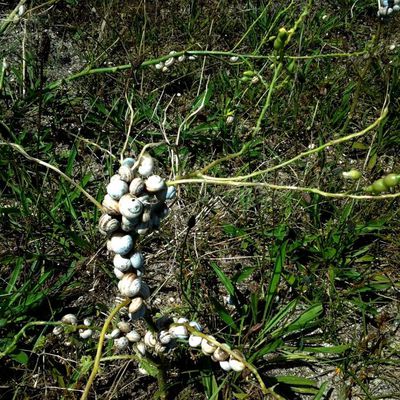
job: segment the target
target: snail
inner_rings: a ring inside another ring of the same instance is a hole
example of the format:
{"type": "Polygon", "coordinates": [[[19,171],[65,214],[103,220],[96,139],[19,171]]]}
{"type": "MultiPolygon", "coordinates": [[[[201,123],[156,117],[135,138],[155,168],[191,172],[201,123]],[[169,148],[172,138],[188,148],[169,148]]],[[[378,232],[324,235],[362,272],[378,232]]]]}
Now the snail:
{"type": "Polygon", "coordinates": [[[120,255],[124,255],[130,252],[133,248],[134,244],[132,236],[128,234],[120,233],[115,233],[111,238],[111,248],[113,252],[120,255]]]}
{"type": "Polygon", "coordinates": [[[134,177],[134,173],[130,167],[126,165],[121,165],[121,166],[118,171],[118,175],[119,175],[121,180],[128,184],[130,184],[134,177]]]}
{"type": "Polygon", "coordinates": [[[147,180],[146,178],[145,184],[146,190],[150,193],[155,193],[160,191],[165,188],[165,184],[164,179],[157,175],[150,175],[147,180]]]}
{"type": "Polygon", "coordinates": [[[119,337],[121,332],[120,331],[118,328],[116,328],[109,334],[105,335],[105,338],[108,339],[114,339],[119,337]]]}
{"type": "Polygon", "coordinates": [[[176,188],[173,186],[169,186],[167,189],[166,196],[166,200],[171,200],[175,199],[176,195],[176,188]]]}
{"type": "Polygon", "coordinates": [[[127,218],[124,216],[122,216],[121,227],[122,230],[126,232],[132,232],[135,228],[140,222],[139,218],[127,218]]]}
{"type": "Polygon", "coordinates": [[[85,329],[87,330],[80,329],[79,331],[79,335],[82,339],[86,339],[90,338],[93,334],[93,331],[90,329],[85,329]]]}
{"type": "Polygon", "coordinates": [[[129,322],[123,321],[119,321],[117,324],[118,330],[119,328],[122,333],[127,333],[131,331],[131,324],[129,322]]]}
{"type": "Polygon", "coordinates": [[[62,317],[61,322],[72,325],[77,325],[77,317],[73,314],[67,314],[62,317]]]}
{"type": "Polygon", "coordinates": [[[143,317],[145,313],[145,306],[142,298],[140,297],[135,297],[131,302],[128,309],[129,316],[131,320],[135,320],[143,317]]]}
{"type": "Polygon", "coordinates": [[[121,280],[124,276],[124,272],[123,272],[116,268],[114,268],[113,271],[118,280],[121,280]]]}
{"type": "Polygon", "coordinates": [[[130,270],[132,266],[132,264],[130,258],[126,258],[120,255],[121,254],[116,254],[113,259],[113,264],[115,268],[122,272],[126,272],[130,270]]]}
{"type": "Polygon", "coordinates": [[[128,347],[129,343],[129,340],[124,336],[119,338],[118,338],[114,340],[114,347],[118,350],[123,350],[128,347]]]}
{"type": "Polygon", "coordinates": [[[157,341],[156,337],[155,337],[151,331],[147,331],[144,337],[144,342],[147,347],[153,347],[156,345],[157,341]]]}
{"type": "MultiPolygon", "coordinates": [[[[128,193],[129,189],[128,183],[120,179],[121,180],[114,179],[108,184],[106,189],[108,194],[111,198],[115,200],[119,200],[124,194],[128,193]]],[[[127,167],[123,167],[129,169],[127,170],[131,170],[127,167]]]]}
{"type": "Polygon", "coordinates": [[[198,347],[200,346],[202,342],[202,338],[199,336],[197,336],[192,334],[189,336],[188,343],[190,347],[198,347]]]}
{"type": "MultiPolygon", "coordinates": [[[[236,372],[240,372],[245,369],[245,367],[244,363],[237,359],[231,356],[229,359],[229,363],[232,370],[236,372]]],[[[244,358],[242,354],[237,350],[233,350],[233,352],[239,356],[239,357],[244,358]]]]}
{"type": "MultiPolygon", "coordinates": [[[[202,339],[201,346],[201,347],[203,354],[208,355],[209,355],[213,354],[217,347],[213,344],[209,342],[205,339],[202,339]]],[[[208,337],[214,339],[213,335],[208,337]]]]}
{"type": "Polygon", "coordinates": [[[138,199],[134,197],[130,194],[124,194],[119,201],[119,209],[121,214],[128,219],[134,219],[142,214],[143,210],[143,203],[138,199]]]}
{"type": "Polygon", "coordinates": [[[137,177],[132,180],[129,186],[129,191],[131,195],[135,196],[139,196],[144,192],[145,188],[145,184],[143,180],[139,177],[137,177]]]}
{"type": "Polygon", "coordinates": [[[219,364],[222,369],[227,372],[228,372],[232,370],[232,368],[229,361],[220,361],[219,364]]]}
{"type": "Polygon", "coordinates": [[[120,225],[120,223],[118,219],[112,217],[112,216],[108,214],[104,214],[100,217],[99,222],[99,229],[101,233],[106,235],[114,232],[119,229],[120,225]]]}
{"type": "Polygon", "coordinates": [[[217,347],[217,348],[213,353],[211,357],[213,360],[218,362],[225,361],[229,358],[229,354],[220,347],[217,347]]]}
{"type": "Polygon", "coordinates": [[[126,273],[119,282],[118,284],[118,288],[121,294],[121,295],[129,297],[134,297],[139,293],[141,285],[141,278],[138,278],[136,274],[134,273],[126,273]]]}
{"type": "Polygon", "coordinates": [[[118,215],[120,214],[119,203],[119,202],[115,200],[108,194],[106,194],[103,200],[102,204],[104,208],[107,213],[108,214],[113,216],[118,215]]]}
{"type": "Polygon", "coordinates": [[[152,173],[154,168],[154,161],[152,157],[147,153],[144,153],[140,160],[138,171],[139,174],[145,177],[149,177],[152,173]]]}
{"type": "Polygon", "coordinates": [[[144,258],[141,252],[135,252],[130,258],[130,262],[132,267],[136,269],[140,269],[143,267],[144,263],[144,258]]]}
{"type": "Polygon", "coordinates": [[[140,334],[136,331],[134,330],[132,330],[126,334],[126,338],[131,342],[135,342],[133,343],[139,342],[141,338],[140,334]]]}
{"type": "Polygon", "coordinates": [[[163,330],[161,331],[160,331],[158,339],[159,339],[160,343],[164,345],[169,344],[172,340],[172,336],[169,331],[163,330]]]}
{"type": "Polygon", "coordinates": [[[141,341],[135,344],[137,345],[135,347],[138,352],[143,356],[146,354],[146,347],[144,343],[144,342],[141,341]]]}

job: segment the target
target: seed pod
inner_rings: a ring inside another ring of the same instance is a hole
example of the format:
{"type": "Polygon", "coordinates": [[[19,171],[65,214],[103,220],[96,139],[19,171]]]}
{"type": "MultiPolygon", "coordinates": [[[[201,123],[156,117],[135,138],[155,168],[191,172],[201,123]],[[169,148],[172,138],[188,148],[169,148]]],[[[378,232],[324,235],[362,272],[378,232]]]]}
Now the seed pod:
{"type": "Polygon", "coordinates": [[[386,187],[390,188],[395,186],[399,184],[400,182],[400,175],[397,175],[393,173],[387,175],[383,178],[383,182],[386,187]]]}
{"type": "Polygon", "coordinates": [[[373,181],[372,188],[374,193],[380,193],[385,191],[389,188],[385,185],[383,178],[379,179],[374,182],[373,181]]]}

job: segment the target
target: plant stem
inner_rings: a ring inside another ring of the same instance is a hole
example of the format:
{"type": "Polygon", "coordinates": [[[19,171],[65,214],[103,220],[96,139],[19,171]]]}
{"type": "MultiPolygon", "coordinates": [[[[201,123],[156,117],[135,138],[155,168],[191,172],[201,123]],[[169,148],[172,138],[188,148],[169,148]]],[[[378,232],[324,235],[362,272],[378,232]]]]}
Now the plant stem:
{"type": "Polygon", "coordinates": [[[124,307],[128,305],[131,301],[131,299],[126,299],[115,307],[106,319],[101,332],[100,335],[97,347],[97,350],[92,371],[89,377],[84,391],[81,397],[81,400],[87,400],[91,387],[98,372],[100,364],[102,353],[102,349],[104,342],[105,337],[108,327],[112,321],[115,315],[124,307]]]}

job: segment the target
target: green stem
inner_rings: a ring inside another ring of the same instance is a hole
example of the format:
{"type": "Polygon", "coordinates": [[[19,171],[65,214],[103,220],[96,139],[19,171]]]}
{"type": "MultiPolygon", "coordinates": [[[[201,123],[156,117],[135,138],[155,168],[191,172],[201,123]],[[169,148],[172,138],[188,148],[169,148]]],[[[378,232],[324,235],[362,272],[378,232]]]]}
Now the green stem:
{"type": "Polygon", "coordinates": [[[310,155],[321,151],[330,146],[333,146],[359,137],[364,135],[373,129],[381,123],[387,115],[388,111],[388,108],[384,108],[382,111],[380,116],[373,123],[363,130],[337,139],[332,140],[320,146],[301,153],[290,159],[272,167],[265,169],[257,171],[247,175],[229,178],[217,178],[213,177],[203,176],[203,178],[208,178],[212,179],[216,181],[240,181],[245,180],[259,176],[287,166],[300,159],[310,155]]]}
{"type": "Polygon", "coordinates": [[[267,98],[259,117],[257,121],[256,126],[253,132],[253,137],[258,133],[261,128],[261,124],[264,118],[266,113],[270,106],[273,92],[280,72],[283,66],[282,62],[280,62],[277,66],[275,63],[275,67],[274,74],[269,87],[268,92],[267,98]]]}
{"type": "Polygon", "coordinates": [[[84,391],[81,397],[81,400],[87,400],[91,387],[98,372],[100,364],[102,353],[102,349],[107,331],[108,327],[112,321],[115,315],[124,307],[128,305],[131,301],[131,299],[126,299],[115,307],[106,319],[100,334],[96,354],[92,371],[89,377],[84,391]]]}

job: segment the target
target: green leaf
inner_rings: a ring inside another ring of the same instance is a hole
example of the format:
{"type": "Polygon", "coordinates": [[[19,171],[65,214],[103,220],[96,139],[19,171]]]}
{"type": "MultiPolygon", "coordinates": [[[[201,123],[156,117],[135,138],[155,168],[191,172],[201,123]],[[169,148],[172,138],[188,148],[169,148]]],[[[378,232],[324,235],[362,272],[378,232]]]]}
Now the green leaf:
{"type": "Polygon", "coordinates": [[[287,242],[284,242],[280,247],[280,251],[276,259],[274,269],[272,273],[272,277],[269,285],[267,294],[266,298],[266,302],[264,312],[264,320],[269,313],[270,313],[273,301],[277,292],[278,286],[280,281],[281,275],[282,270],[286,255],[286,250],[287,242]]]}
{"type": "Polygon", "coordinates": [[[232,328],[237,332],[238,328],[235,322],[231,316],[228,312],[220,303],[213,299],[212,302],[218,315],[228,326],[232,328]]]}
{"type": "Polygon", "coordinates": [[[369,148],[369,146],[361,142],[355,142],[352,146],[353,149],[362,150],[368,150],[369,148]]]}
{"type": "Polygon", "coordinates": [[[293,386],[308,386],[315,387],[317,383],[313,380],[296,376],[291,376],[287,375],[289,376],[277,376],[275,379],[280,383],[284,383],[293,386]]]}
{"type": "Polygon", "coordinates": [[[215,262],[211,262],[211,266],[219,279],[225,287],[227,291],[230,296],[234,296],[235,290],[235,289],[231,281],[218,266],[215,262]]]}
{"type": "Polygon", "coordinates": [[[203,106],[207,106],[211,97],[213,93],[213,89],[211,85],[209,85],[207,89],[201,94],[197,97],[192,107],[193,112],[203,106]]]}
{"type": "Polygon", "coordinates": [[[25,352],[21,351],[20,352],[12,354],[9,356],[15,361],[16,361],[21,364],[27,364],[29,359],[27,354],[25,352]]]}

